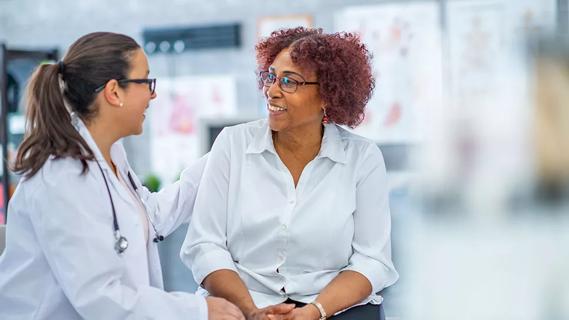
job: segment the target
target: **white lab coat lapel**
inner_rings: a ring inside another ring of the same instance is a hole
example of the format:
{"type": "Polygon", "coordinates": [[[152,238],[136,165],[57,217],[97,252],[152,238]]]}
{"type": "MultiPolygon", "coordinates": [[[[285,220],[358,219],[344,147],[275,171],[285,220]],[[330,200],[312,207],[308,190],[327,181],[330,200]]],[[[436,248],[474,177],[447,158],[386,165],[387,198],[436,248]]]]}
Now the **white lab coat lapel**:
{"type": "MultiPolygon", "coordinates": [[[[149,269],[148,271],[151,285],[158,288],[163,288],[163,281],[158,246],[153,240],[156,235],[152,225],[152,221],[148,218],[148,214],[144,215],[148,221],[149,228],[148,229],[148,238],[149,240],[147,248],[148,264],[149,269]]],[[[123,147],[117,143],[111,149],[111,156],[114,162],[115,160],[117,167],[128,187],[132,191],[138,196],[144,207],[147,211],[146,204],[141,200],[140,193],[142,187],[139,180],[134,174],[128,162],[126,154],[123,147]],[[128,176],[129,171],[131,173],[133,181],[137,187],[136,189],[131,185],[131,181],[128,176]]]]}
{"type": "MultiPolygon", "coordinates": [[[[158,251],[157,244],[152,241],[155,235],[151,224],[149,223],[148,237],[149,241],[147,247],[144,235],[141,231],[142,227],[138,210],[131,197],[118,179],[113,173],[85,125],[78,117],[73,116],[73,124],[92,150],[96,159],[103,170],[107,179],[115,205],[117,217],[119,223],[121,234],[127,238],[129,242],[129,247],[123,254],[128,273],[128,278],[135,283],[144,283],[159,288],[163,288],[163,284],[162,273],[158,251]]],[[[132,188],[128,175],[128,171],[133,174],[128,162],[121,140],[111,146],[111,157],[116,166],[119,173],[126,183],[127,187],[132,188]]],[[[98,170],[97,166],[91,169],[98,170]]],[[[112,215],[111,210],[108,214],[112,215]]]]}

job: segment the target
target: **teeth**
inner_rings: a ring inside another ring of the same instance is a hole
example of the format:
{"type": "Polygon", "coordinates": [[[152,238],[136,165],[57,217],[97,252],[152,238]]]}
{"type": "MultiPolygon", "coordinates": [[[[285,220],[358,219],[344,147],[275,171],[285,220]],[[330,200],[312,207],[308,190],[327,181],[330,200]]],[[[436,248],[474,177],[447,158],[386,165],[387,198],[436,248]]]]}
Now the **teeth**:
{"type": "Polygon", "coordinates": [[[287,108],[273,105],[268,105],[268,108],[269,110],[274,112],[283,111],[287,110],[287,108]]]}

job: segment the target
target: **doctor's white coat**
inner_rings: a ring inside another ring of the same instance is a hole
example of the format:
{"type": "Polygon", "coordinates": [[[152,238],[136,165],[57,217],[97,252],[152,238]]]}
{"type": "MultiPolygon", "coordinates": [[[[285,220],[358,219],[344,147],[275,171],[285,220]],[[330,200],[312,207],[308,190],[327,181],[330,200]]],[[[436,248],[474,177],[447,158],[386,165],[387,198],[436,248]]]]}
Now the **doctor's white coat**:
{"type": "Polygon", "coordinates": [[[186,169],[178,182],[157,193],[150,193],[140,182],[129,166],[122,144],[118,142],[112,146],[111,157],[123,179],[131,187],[128,176],[129,171],[137,187],[136,191],[147,210],[149,221],[148,243],[146,243],[142,221],[133,199],[108,166],[84,124],[76,117],[74,125],[92,149],[106,176],[115,206],[121,234],[128,239],[129,247],[121,256],[114,250],[113,219],[109,196],[100,169],[94,161],[89,161],[89,171],[83,175],[80,161],[69,158],[49,159],[37,174],[21,181],[9,205],[5,251],[0,258],[0,319],[148,319],[186,319],[207,320],[207,305],[204,298],[186,293],[167,293],[163,291],[162,275],[157,246],[152,240],[155,234],[150,222],[154,224],[159,234],[166,236],[182,223],[189,222],[205,159],[186,169]]]}

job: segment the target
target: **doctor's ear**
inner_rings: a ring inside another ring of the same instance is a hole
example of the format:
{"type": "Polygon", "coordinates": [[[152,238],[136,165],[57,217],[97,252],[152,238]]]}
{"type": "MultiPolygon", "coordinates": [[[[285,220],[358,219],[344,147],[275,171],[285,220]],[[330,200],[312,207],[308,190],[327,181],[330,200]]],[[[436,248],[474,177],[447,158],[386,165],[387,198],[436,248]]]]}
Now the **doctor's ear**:
{"type": "Polygon", "coordinates": [[[122,95],[119,84],[117,80],[112,79],[108,81],[103,90],[103,92],[105,99],[110,105],[118,107],[122,107],[123,104],[120,96],[122,95]]]}

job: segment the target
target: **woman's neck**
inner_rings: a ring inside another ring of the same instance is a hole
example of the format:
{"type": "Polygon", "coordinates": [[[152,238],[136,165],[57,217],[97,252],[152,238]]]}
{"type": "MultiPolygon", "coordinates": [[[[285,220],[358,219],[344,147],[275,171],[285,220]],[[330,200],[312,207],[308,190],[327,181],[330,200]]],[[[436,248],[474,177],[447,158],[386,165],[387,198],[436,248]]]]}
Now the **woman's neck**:
{"type": "Polygon", "coordinates": [[[98,122],[97,121],[93,121],[86,124],[87,128],[105,160],[114,173],[117,174],[116,170],[110,154],[111,146],[120,138],[113,134],[113,130],[111,126],[102,121],[98,122]]]}
{"type": "Polygon", "coordinates": [[[312,126],[296,129],[298,130],[289,130],[277,132],[273,132],[273,141],[276,146],[292,151],[308,151],[309,153],[318,152],[321,144],[323,133],[323,128],[322,124],[317,126],[312,126]]]}

